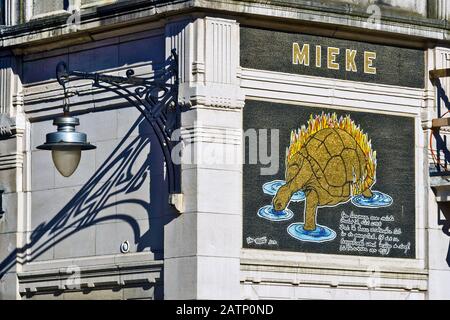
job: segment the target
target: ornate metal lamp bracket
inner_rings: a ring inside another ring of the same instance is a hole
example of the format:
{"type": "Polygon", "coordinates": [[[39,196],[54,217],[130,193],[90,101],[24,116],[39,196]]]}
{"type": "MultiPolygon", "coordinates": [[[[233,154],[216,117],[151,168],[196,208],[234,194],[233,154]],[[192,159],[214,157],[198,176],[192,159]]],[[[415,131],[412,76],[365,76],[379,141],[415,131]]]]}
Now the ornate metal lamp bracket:
{"type": "MultiPolygon", "coordinates": [[[[56,70],[56,76],[59,83],[64,89],[65,98],[69,97],[65,86],[68,82],[76,80],[89,79],[93,81],[93,86],[113,92],[125,99],[133,106],[139,110],[154,130],[159,142],[162,151],[164,155],[168,177],[168,186],[172,204],[176,205],[173,200],[174,196],[180,196],[181,192],[181,182],[180,165],[171,158],[172,150],[178,141],[172,140],[172,134],[175,130],[180,128],[181,105],[178,102],[178,89],[179,85],[178,70],[178,57],[174,48],[170,57],[166,62],[163,68],[155,71],[153,76],[148,78],[143,78],[134,76],[134,71],[130,69],[126,71],[126,77],[107,75],[103,74],[77,71],[68,69],[67,65],[63,62],[58,63],[56,70]]],[[[64,110],[65,115],[69,113],[69,107],[65,103],[64,110]]]]}

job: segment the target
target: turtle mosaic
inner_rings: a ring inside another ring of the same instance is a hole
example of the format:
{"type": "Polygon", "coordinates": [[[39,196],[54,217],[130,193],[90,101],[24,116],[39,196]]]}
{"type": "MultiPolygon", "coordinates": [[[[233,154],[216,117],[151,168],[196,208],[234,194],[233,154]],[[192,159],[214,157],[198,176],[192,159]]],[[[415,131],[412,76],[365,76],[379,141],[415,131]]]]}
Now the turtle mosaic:
{"type": "Polygon", "coordinates": [[[323,206],[334,206],[348,201],[354,197],[361,195],[365,198],[373,198],[371,188],[376,180],[376,153],[372,148],[371,142],[368,137],[352,119],[348,116],[338,118],[336,114],[323,114],[313,117],[312,114],[307,124],[291,133],[290,145],[287,151],[286,158],[285,184],[278,189],[272,202],[273,208],[277,211],[285,210],[293,195],[300,190],[304,192],[306,199],[304,216],[305,222],[303,227],[304,231],[311,231],[316,229],[317,208],[323,206]]]}

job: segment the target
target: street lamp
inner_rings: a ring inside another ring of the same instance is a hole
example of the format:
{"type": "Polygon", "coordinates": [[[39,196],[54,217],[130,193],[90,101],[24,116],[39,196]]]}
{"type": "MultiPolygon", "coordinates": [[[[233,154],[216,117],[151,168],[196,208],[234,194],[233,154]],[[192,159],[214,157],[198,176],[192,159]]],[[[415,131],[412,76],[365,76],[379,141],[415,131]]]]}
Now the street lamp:
{"type": "Polygon", "coordinates": [[[175,163],[171,157],[173,149],[178,142],[178,134],[176,139],[172,139],[172,134],[175,130],[180,128],[181,105],[178,101],[178,88],[179,84],[178,73],[178,58],[174,48],[171,55],[162,69],[154,71],[154,76],[147,78],[135,77],[132,69],[126,70],[126,77],[115,76],[70,70],[64,62],[57,63],[56,76],[57,80],[64,90],[64,115],[54,119],[53,124],[57,126],[57,132],[47,133],[45,143],[36,148],[51,151],[54,164],[57,169],[63,176],[68,177],[75,171],[80,161],[81,151],[97,148],[88,142],[85,133],[78,132],[74,129],[79,123],[79,119],[70,115],[66,85],[69,81],[87,79],[92,80],[94,87],[101,88],[119,95],[140,111],[155,133],[162,151],[166,165],[170,198],[170,202],[178,208],[182,198],[181,189],[180,163],[175,163]]]}
{"type": "Polygon", "coordinates": [[[37,149],[46,150],[51,150],[53,162],[57,170],[65,177],[70,177],[77,168],[80,161],[82,150],[86,150],[95,149],[96,147],[87,142],[87,138],[86,134],[75,130],[75,126],[79,125],[79,119],[74,117],[70,116],[70,112],[67,89],[64,81],[60,77],[64,71],[65,67],[65,64],[59,63],[56,69],[56,73],[58,81],[63,87],[64,93],[64,97],[63,116],[54,119],[53,124],[57,126],[57,130],[58,131],[46,134],[46,139],[45,143],[37,147],[37,149]]]}
{"type": "Polygon", "coordinates": [[[79,119],[65,114],[64,116],[55,118],[52,124],[57,126],[57,130],[58,131],[46,134],[46,139],[45,143],[37,147],[39,149],[52,151],[52,156],[53,162],[57,170],[65,177],[70,177],[77,168],[80,161],[82,150],[86,150],[95,149],[96,147],[88,142],[86,134],[75,130],[75,126],[79,125],[79,119]]]}

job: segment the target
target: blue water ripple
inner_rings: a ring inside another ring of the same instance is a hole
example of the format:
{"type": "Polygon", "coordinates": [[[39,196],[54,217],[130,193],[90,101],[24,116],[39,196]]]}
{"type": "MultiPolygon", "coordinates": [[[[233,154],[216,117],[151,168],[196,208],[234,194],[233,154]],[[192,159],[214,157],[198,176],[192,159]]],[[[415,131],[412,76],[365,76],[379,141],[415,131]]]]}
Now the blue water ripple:
{"type": "Polygon", "coordinates": [[[312,230],[304,230],[304,223],[292,223],[287,229],[288,233],[293,237],[298,240],[310,242],[322,242],[334,240],[336,236],[336,232],[328,227],[316,224],[316,229],[312,230]]]}
{"type": "Polygon", "coordinates": [[[262,218],[272,221],[283,221],[288,220],[292,218],[294,214],[291,210],[287,208],[281,211],[274,210],[273,206],[271,205],[267,205],[259,209],[257,215],[262,218]]]}
{"type": "MultiPolygon", "coordinates": [[[[283,180],[274,180],[263,184],[262,188],[264,193],[273,196],[275,196],[279,188],[285,184],[286,182],[283,180]]],[[[299,190],[299,191],[295,192],[291,198],[290,200],[294,202],[300,202],[305,200],[305,196],[304,192],[299,190]]]]}
{"type": "Polygon", "coordinates": [[[377,191],[372,191],[372,195],[373,194],[371,198],[367,198],[362,195],[358,195],[353,197],[351,201],[355,206],[369,208],[374,208],[385,207],[390,206],[393,202],[393,198],[388,195],[384,193],[377,191]]]}

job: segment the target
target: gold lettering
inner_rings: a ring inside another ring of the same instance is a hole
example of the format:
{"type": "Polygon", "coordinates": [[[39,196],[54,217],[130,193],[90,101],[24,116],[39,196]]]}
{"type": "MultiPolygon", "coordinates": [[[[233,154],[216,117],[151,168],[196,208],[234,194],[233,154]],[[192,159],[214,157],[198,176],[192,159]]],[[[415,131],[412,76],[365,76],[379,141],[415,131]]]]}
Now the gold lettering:
{"type": "Polygon", "coordinates": [[[357,53],[357,50],[354,50],[346,49],[346,71],[358,72],[357,71],[357,67],[355,62],[355,58],[357,53]]]}
{"type": "Polygon", "coordinates": [[[328,47],[327,50],[327,65],[328,69],[339,70],[339,64],[335,61],[337,57],[335,56],[339,55],[341,49],[333,47],[328,47]]]}
{"type": "Polygon", "coordinates": [[[300,50],[299,44],[294,42],[293,45],[293,59],[292,63],[295,64],[302,64],[306,66],[309,66],[310,58],[310,45],[308,44],[304,44],[302,48],[302,50],[300,50]]]}
{"type": "MultiPolygon", "coordinates": [[[[318,68],[322,67],[322,45],[315,45],[315,51],[313,54],[310,44],[306,43],[302,45],[296,42],[293,42],[292,47],[292,64],[299,65],[310,66],[311,60],[311,55],[313,55],[312,59],[315,59],[315,63],[311,62],[318,68]]],[[[333,70],[340,70],[340,61],[344,59],[339,59],[341,49],[336,47],[326,47],[327,60],[327,68],[333,70]]],[[[345,70],[348,72],[358,72],[357,60],[359,61],[359,55],[357,50],[345,48],[345,70]]],[[[375,60],[377,57],[377,53],[370,51],[364,51],[364,60],[363,65],[364,73],[369,74],[377,74],[377,69],[375,66],[375,60]]]]}
{"type": "Polygon", "coordinates": [[[315,62],[316,67],[320,68],[321,66],[321,61],[322,57],[321,52],[321,47],[320,45],[316,45],[316,64],[315,62]]]}
{"type": "Polygon", "coordinates": [[[377,55],[376,56],[376,52],[373,52],[368,51],[364,52],[364,73],[372,74],[376,74],[377,70],[376,67],[373,67],[373,60],[375,60],[377,55]]]}

